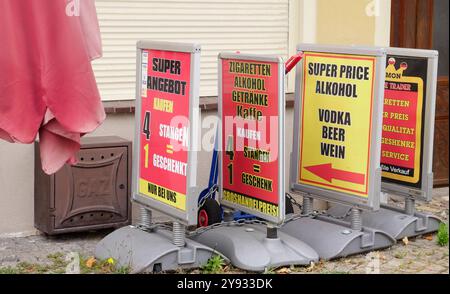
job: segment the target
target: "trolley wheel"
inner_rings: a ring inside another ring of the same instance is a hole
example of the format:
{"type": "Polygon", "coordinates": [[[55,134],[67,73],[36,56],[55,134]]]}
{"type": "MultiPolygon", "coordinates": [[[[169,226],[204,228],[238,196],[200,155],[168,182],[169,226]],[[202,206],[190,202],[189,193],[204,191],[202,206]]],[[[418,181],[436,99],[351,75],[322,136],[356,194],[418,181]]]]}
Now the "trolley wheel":
{"type": "Polygon", "coordinates": [[[285,214],[289,214],[294,213],[294,210],[292,202],[290,198],[286,196],[285,199],[285,214]]]}
{"type": "Polygon", "coordinates": [[[198,226],[201,227],[209,226],[210,225],[221,222],[221,209],[218,203],[215,199],[210,198],[209,197],[199,209],[198,214],[198,226]]]}

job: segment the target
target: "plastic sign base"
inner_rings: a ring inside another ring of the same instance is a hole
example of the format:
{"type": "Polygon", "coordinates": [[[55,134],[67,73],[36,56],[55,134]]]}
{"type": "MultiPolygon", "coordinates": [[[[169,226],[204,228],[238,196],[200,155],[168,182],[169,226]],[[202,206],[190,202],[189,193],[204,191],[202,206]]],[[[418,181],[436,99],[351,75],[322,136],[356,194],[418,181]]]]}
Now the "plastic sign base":
{"type": "MultiPolygon", "coordinates": [[[[363,224],[369,227],[385,232],[397,240],[401,240],[405,237],[412,237],[437,231],[441,220],[435,216],[428,214],[417,212],[412,215],[405,214],[405,210],[387,205],[383,205],[378,211],[374,212],[364,211],[361,215],[363,224]]],[[[344,215],[350,208],[346,206],[339,205],[335,205],[330,208],[328,212],[334,215],[337,214],[344,215]]]]}
{"type": "Polygon", "coordinates": [[[350,222],[340,220],[330,217],[322,216],[318,216],[314,218],[307,217],[288,222],[280,230],[296,238],[300,238],[310,246],[315,249],[321,259],[328,260],[380,249],[395,245],[395,239],[380,230],[373,229],[363,226],[362,230],[359,231],[351,229],[350,222]]]}
{"type": "Polygon", "coordinates": [[[235,266],[242,269],[252,271],[261,272],[269,268],[274,268],[282,266],[299,265],[308,265],[312,262],[316,262],[319,257],[315,250],[303,242],[279,231],[276,238],[267,238],[266,226],[261,224],[244,224],[246,225],[217,227],[204,232],[194,237],[194,240],[217,250],[230,259],[231,263],[235,266]]]}
{"type": "Polygon", "coordinates": [[[100,259],[114,258],[121,267],[126,266],[130,267],[131,273],[154,272],[179,269],[180,268],[198,268],[205,264],[213,254],[219,254],[212,249],[189,239],[185,239],[185,247],[179,247],[173,244],[172,239],[172,232],[166,230],[158,229],[153,232],[147,232],[132,226],[128,226],[119,229],[109,234],[96,245],[95,256],[100,259]]]}

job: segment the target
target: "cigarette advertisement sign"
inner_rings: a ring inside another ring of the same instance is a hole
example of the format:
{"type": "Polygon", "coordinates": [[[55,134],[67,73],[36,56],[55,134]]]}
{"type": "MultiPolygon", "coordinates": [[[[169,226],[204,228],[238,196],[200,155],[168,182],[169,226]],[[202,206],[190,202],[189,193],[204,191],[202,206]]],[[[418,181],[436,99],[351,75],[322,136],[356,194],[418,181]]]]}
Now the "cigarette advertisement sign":
{"type": "Polygon", "coordinates": [[[219,60],[220,80],[220,108],[222,123],[221,145],[223,150],[221,157],[221,202],[226,205],[278,223],[284,216],[284,191],[282,179],[284,162],[283,150],[284,134],[284,65],[281,58],[271,58],[236,54],[227,58],[223,54],[219,60]]]}
{"type": "MultiPolygon", "coordinates": [[[[190,201],[189,189],[196,175],[196,162],[192,160],[192,136],[192,106],[199,102],[194,90],[197,72],[193,70],[195,60],[187,45],[174,45],[170,43],[157,42],[151,43],[138,51],[140,63],[138,70],[138,99],[136,132],[137,157],[138,172],[137,177],[136,198],[139,202],[183,220],[189,217],[189,222],[193,223],[189,201],[195,204],[197,195],[190,195],[196,199],[190,201]]],[[[195,217],[197,213],[192,213],[195,217]]]]}
{"type": "Polygon", "coordinates": [[[423,130],[426,100],[425,92],[427,80],[427,70],[428,58],[423,58],[392,56],[388,55],[386,71],[384,104],[382,134],[382,139],[381,164],[383,181],[397,183],[417,188],[421,188],[422,162],[423,130]]]}

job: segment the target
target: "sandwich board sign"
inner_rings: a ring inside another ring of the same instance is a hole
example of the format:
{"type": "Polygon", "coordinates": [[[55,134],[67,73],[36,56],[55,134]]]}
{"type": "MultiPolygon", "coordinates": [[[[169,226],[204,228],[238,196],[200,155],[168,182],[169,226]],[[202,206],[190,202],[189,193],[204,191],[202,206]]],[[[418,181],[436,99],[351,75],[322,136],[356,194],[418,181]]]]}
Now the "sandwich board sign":
{"type": "Polygon", "coordinates": [[[388,191],[416,197],[425,200],[431,200],[433,183],[432,162],[434,130],[434,122],[437,72],[438,52],[433,50],[410,49],[400,48],[387,48],[387,55],[383,117],[381,155],[382,179],[382,189],[388,191]]]}
{"type": "Polygon", "coordinates": [[[148,41],[137,41],[137,52],[135,137],[133,167],[133,200],[148,209],[157,210],[173,219],[172,231],[166,229],[150,230],[151,220],[144,221],[143,227],[126,226],[116,230],[100,241],[96,248],[96,258],[114,258],[119,266],[129,266],[134,273],[167,271],[179,268],[197,268],[206,263],[215,250],[185,237],[185,225],[197,225],[197,200],[199,190],[196,186],[197,161],[196,156],[198,138],[194,137],[198,130],[198,95],[200,46],[196,44],[148,41]]]}
{"type": "Polygon", "coordinates": [[[379,197],[381,181],[380,158],[380,147],[382,112],[382,102],[384,79],[385,49],[349,47],[335,47],[315,45],[299,45],[297,49],[304,52],[303,60],[297,65],[297,77],[294,134],[293,165],[291,177],[291,189],[309,194],[313,197],[374,210],[379,209],[379,197]]]}
{"type": "Polygon", "coordinates": [[[219,136],[219,145],[222,151],[219,157],[220,182],[220,201],[223,205],[249,213],[277,224],[284,220],[284,113],[285,109],[284,80],[285,70],[283,60],[279,57],[246,54],[220,53],[219,58],[219,116],[222,122],[222,126],[219,136]]]}
{"type": "Polygon", "coordinates": [[[134,185],[133,200],[148,207],[162,212],[187,225],[197,224],[197,201],[196,184],[197,162],[196,153],[198,141],[196,137],[198,122],[198,96],[199,80],[200,46],[196,44],[176,43],[145,41],[138,41],[137,48],[138,80],[142,81],[137,86],[136,111],[135,157],[133,167],[133,175],[134,185]]]}

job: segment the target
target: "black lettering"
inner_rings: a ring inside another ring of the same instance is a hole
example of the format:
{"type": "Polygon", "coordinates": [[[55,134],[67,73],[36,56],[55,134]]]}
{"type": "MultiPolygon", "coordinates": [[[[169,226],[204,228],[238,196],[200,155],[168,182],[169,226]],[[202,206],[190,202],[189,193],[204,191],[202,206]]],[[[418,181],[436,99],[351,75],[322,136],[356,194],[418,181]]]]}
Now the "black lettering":
{"type": "Polygon", "coordinates": [[[153,58],[152,61],[153,66],[152,67],[153,71],[155,71],[164,73],[168,73],[178,75],[182,74],[181,73],[181,62],[177,60],[172,60],[160,58],[153,58]]]}
{"type": "Polygon", "coordinates": [[[344,159],[345,157],[345,146],[338,145],[321,142],[321,155],[335,158],[344,159]]]}
{"type": "Polygon", "coordinates": [[[350,112],[337,111],[325,109],[319,109],[319,121],[327,123],[346,125],[350,126],[351,124],[351,117],[350,112]]]}
{"type": "Polygon", "coordinates": [[[152,76],[148,76],[148,79],[147,88],[153,90],[180,95],[185,95],[186,91],[186,84],[188,84],[184,81],[175,80],[164,78],[152,76]]]}

